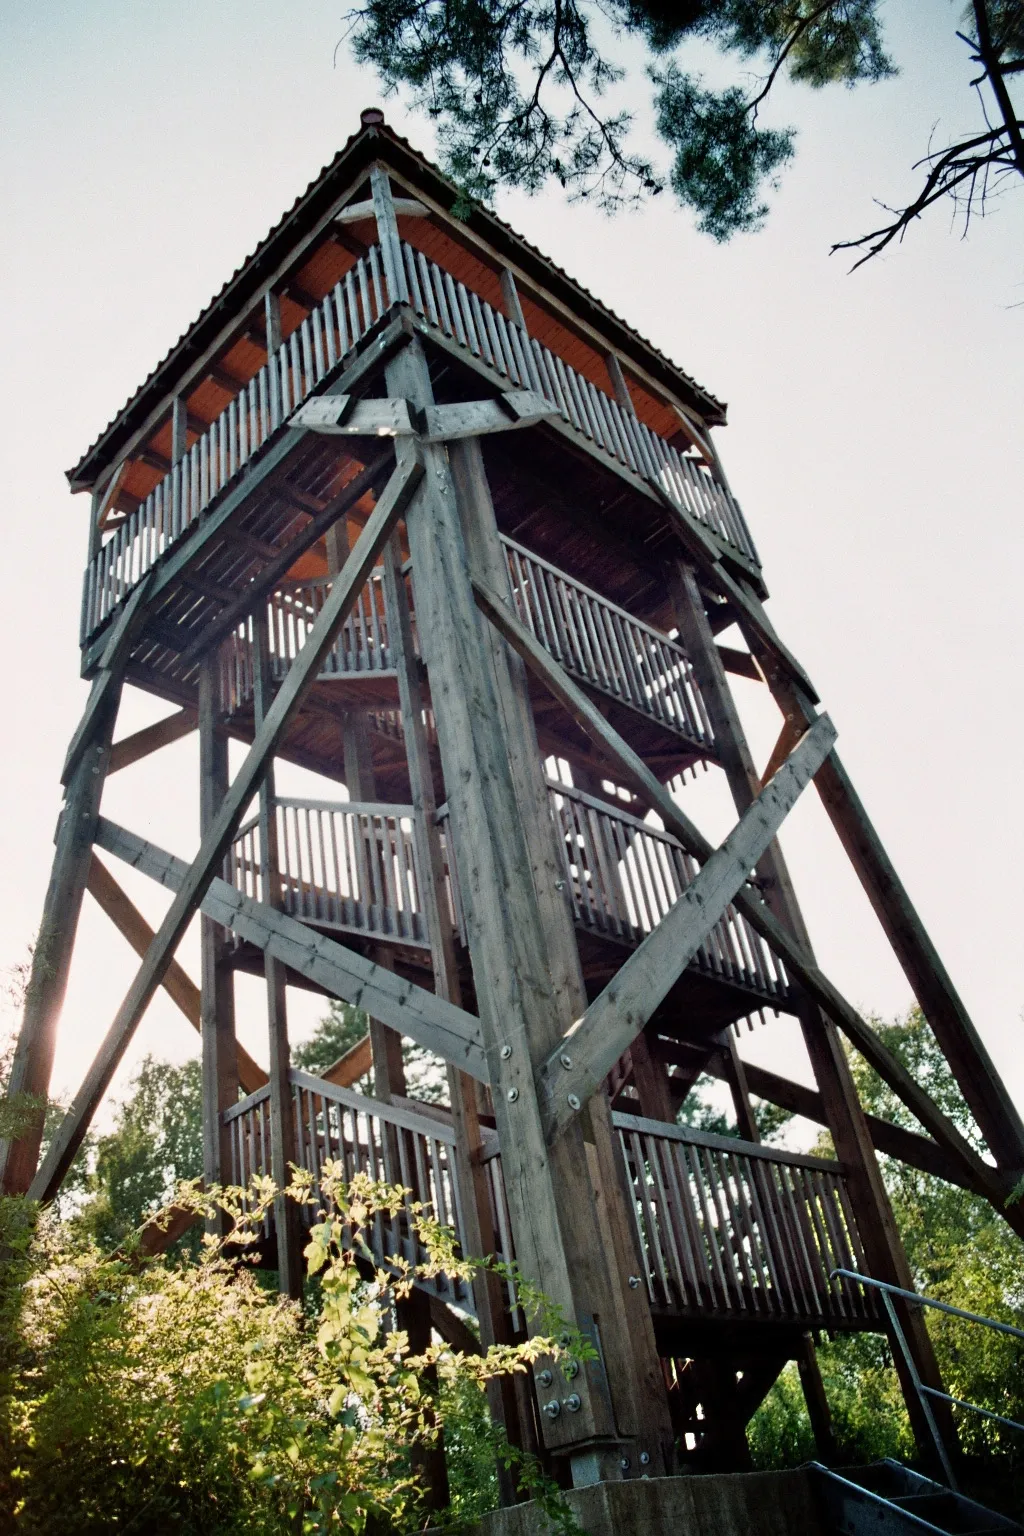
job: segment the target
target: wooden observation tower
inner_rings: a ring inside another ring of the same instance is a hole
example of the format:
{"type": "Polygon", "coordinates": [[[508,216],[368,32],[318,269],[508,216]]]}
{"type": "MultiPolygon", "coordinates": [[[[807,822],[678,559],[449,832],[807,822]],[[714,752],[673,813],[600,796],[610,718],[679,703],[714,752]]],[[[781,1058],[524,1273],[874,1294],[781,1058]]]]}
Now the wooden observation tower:
{"type": "MultiPolygon", "coordinates": [[[[453,217],[456,189],[373,113],[241,267],[69,474],[72,490],[92,493],[81,627],[82,672],[92,690],[64,766],[65,801],[11,1089],[45,1095],[81,903],[87,889],[133,944],[141,961],[107,1037],[41,1163],[39,1124],[3,1149],[4,1189],[53,1198],[148,1002],[162,985],[202,1036],[205,1177],[225,1183],[334,1158],[408,1186],[454,1228],[468,1253],[511,1257],[596,1344],[595,1362],[545,1366],[494,1393],[492,1411],[576,1484],[699,1468],[743,1468],[746,1423],[787,1360],[798,1359],[816,1434],[827,1444],[828,1421],[813,1351],[818,1333],[891,1327],[875,1293],[832,1273],[849,1269],[909,1288],[910,1275],[875,1159],[878,1150],[986,1196],[1021,1232],[1024,1212],[1003,1202],[1024,1167],[1024,1127],[833,749],[835,734],[807,675],[768,619],[759,556],[711,439],[724,407],[488,211],[453,217]],[[774,833],[812,779],[970,1107],[991,1155],[979,1156],[820,971],[774,833]],[[200,848],[189,861],[101,815],[104,779],[193,730],[199,738],[200,848]],[[286,1000],[294,987],[359,1004],[372,1018],[369,1042],[320,1079],[290,1068],[286,1000]],[[777,1013],[798,1019],[818,1083],[814,1091],[741,1061],[735,1029],[777,1013]],[[793,1155],[761,1144],[749,1093],[828,1126],[837,1161],[793,1155]],[[732,697],[731,674],[761,682],[781,709],[781,735],[766,767],[755,765],[732,697]],[[850,1039],[920,1120],[915,1134],[864,1115],[839,1037],[850,1039]],[[687,780],[698,767],[726,775],[738,819],[724,845],[714,849],[687,813],[687,780]],[[266,975],[269,1074],[236,1046],[233,983],[237,969],[266,975]],[[729,1084],[739,1137],[718,1137],[676,1124],[679,1106],[702,1071],[729,1084]],[[416,1104],[402,1076],[403,1036],[446,1061],[450,1108],[416,1104]],[[121,859],[168,888],[168,914],[153,934],[110,872],[121,859]],[[114,741],[124,685],[157,694],[174,708],[160,724],[114,741]],[[315,802],[276,794],[275,760],[311,768],[338,788],[315,802]],[[201,912],[201,979],[197,989],[173,958],[183,933],[201,912]],[[240,771],[228,776],[229,739],[246,748],[240,771]],[[352,1091],[372,1056],[373,1097],[352,1091]]],[[[408,1327],[460,1341],[509,1339],[529,1324],[505,1284],[485,1275],[473,1285],[423,1283],[406,1305],[408,1327]]],[[[942,1384],[918,1307],[896,1314],[909,1344],[904,1383],[942,1384]]],[[[280,1210],[266,1246],[285,1290],[301,1286],[301,1230],[280,1210]]],[[[908,1389],[912,1420],[926,1448],[952,1424],[908,1389]]],[[[412,1248],[402,1217],[376,1233],[380,1260],[412,1248]]]]}

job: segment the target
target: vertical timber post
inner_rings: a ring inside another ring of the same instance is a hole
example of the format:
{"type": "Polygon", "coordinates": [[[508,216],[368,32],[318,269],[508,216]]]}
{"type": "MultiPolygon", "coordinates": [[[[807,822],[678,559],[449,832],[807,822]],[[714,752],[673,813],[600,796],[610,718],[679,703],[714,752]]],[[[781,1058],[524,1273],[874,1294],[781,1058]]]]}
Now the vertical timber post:
{"type": "MultiPolygon", "coordinates": [[[[57,1029],[66,989],[77,928],[92,857],[93,844],[121,694],[123,665],[120,661],[115,686],[107,690],[90,723],[89,734],[66,785],[64,801],[57,827],[54,856],[38,934],[35,942],[23,1016],[7,1091],[9,1100],[24,1095],[38,1101],[18,1135],[0,1143],[0,1187],[5,1195],[24,1194],[31,1184],[37,1166],[54,1057],[57,1029]]],[[[99,690],[102,680],[95,680],[92,689],[99,690]]]]}
{"type": "MultiPolygon", "coordinates": [[[[462,996],[445,884],[445,870],[439,830],[435,818],[437,808],[424,715],[425,702],[415,654],[409,602],[401,567],[401,547],[396,533],[385,551],[384,578],[390,659],[397,672],[400,707],[415,818],[421,906],[430,943],[435,992],[460,1007],[462,996]]],[[[496,1251],[476,1081],[449,1064],[447,1076],[456,1142],[454,1151],[462,1217],[464,1247],[468,1256],[487,1260],[496,1251]]],[[[482,1349],[513,1341],[500,1280],[491,1270],[481,1269],[474,1276],[473,1291],[482,1349]]],[[[529,1403],[519,1401],[522,1377],[507,1374],[488,1380],[487,1393],[491,1415],[513,1445],[524,1444],[524,1428],[530,1424],[529,1403]]],[[[510,1469],[499,1461],[497,1472],[500,1501],[503,1507],[518,1501],[518,1487],[510,1469]]]]}
{"type": "MultiPolygon", "coordinates": [[[[297,1160],[294,1107],[289,1075],[290,1065],[285,968],[281,961],[264,951],[268,1022],[271,1138],[271,1175],[278,1191],[274,1205],[279,1284],[280,1292],[301,1301],[303,1290],[302,1236],[299,1206],[282,1193],[290,1181],[287,1163],[297,1160]]],[[[261,785],[259,807],[262,900],[275,909],[282,907],[274,767],[271,762],[261,785]]],[[[254,613],[254,723],[258,730],[272,702],[272,677],[266,602],[259,602],[254,613]]]]}
{"type": "MultiPolygon", "coordinates": [[[[843,1165],[871,1274],[907,1289],[913,1289],[913,1281],[874,1151],[867,1123],[838,1034],[830,1019],[812,1002],[800,1007],[801,1027],[838,1156],[843,1165]]],[[[738,811],[742,816],[761,789],[759,780],[710,627],[693,567],[680,565],[673,594],[681,641],[689,656],[706,703],[721,761],[738,811]]],[[[757,870],[765,882],[767,904],[813,958],[809,935],[780,849],[776,841],[762,858],[757,870]]],[[[916,1371],[928,1385],[941,1389],[941,1378],[933,1347],[919,1309],[904,1307],[901,1318],[916,1371]]],[[[898,1349],[892,1349],[916,1440],[924,1456],[932,1458],[931,1426],[923,1420],[913,1379],[898,1349]]],[[[942,1417],[942,1434],[950,1446],[956,1446],[955,1426],[948,1411],[942,1417]]]]}
{"type": "MultiPolygon", "coordinates": [[[[238,1099],[238,1084],[234,1010],[234,980],[223,931],[218,923],[202,914],[200,924],[202,1081],[203,1089],[203,1159],[205,1183],[220,1185],[230,1181],[230,1135],[220,1116],[238,1099]]],[[[200,831],[205,836],[229,787],[227,735],[219,721],[219,656],[215,647],[202,658],[199,677],[198,712],[200,763],[200,831]]],[[[220,1212],[212,1221],[217,1232],[226,1230],[226,1217],[220,1212]]]]}

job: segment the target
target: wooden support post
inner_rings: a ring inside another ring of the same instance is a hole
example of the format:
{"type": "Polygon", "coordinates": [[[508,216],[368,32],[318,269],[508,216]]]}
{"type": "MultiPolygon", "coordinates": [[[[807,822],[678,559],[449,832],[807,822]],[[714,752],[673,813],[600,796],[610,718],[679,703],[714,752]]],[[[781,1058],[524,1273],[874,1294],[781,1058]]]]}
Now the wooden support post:
{"type": "MultiPolygon", "coordinates": [[[[282,1192],[291,1181],[289,1164],[299,1161],[293,1098],[289,1079],[290,1057],[288,1034],[285,966],[265,950],[264,965],[267,1000],[269,1052],[271,1155],[271,1175],[277,1188],[274,1205],[279,1291],[301,1301],[304,1274],[301,1213],[297,1204],[282,1192]]],[[[274,767],[270,761],[260,787],[259,818],[262,898],[275,911],[282,907],[274,767]]],[[[266,605],[260,603],[254,615],[254,722],[257,730],[263,724],[272,702],[273,686],[266,605]]]]}
{"type": "Polygon", "coordinates": [[[180,395],[174,395],[172,402],[171,433],[171,465],[177,464],[185,455],[187,443],[187,410],[185,398],[180,395]]]}
{"type": "Polygon", "coordinates": [[[119,615],[106,642],[81,722],[72,736],[64,766],[65,797],[55,839],[56,847],[40,925],[34,949],[21,1029],[13,1060],[7,1094],[10,1099],[25,1095],[39,1102],[20,1136],[0,1142],[0,1189],[6,1194],[25,1194],[36,1172],[60,1014],[66,990],[77,927],[92,858],[92,851],[127,662],[149,584],[145,579],[119,615]]]}
{"type": "MultiPolygon", "coordinates": [[[[741,889],[735,897],[736,908],[782,959],[792,977],[801,983],[815,1003],[843,1032],[932,1135],[949,1157],[962,1167],[966,1178],[980,1189],[1015,1230],[1024,1235],[1024,1206],[1005,1206],[1010,1186],[1006,1178],[986,1163],[947,1116],[936,1105],[899,1060],[823,974],[788,927],[754,893],[741,889]]],[[[712,856],[712,846],[640,757],[609,724],[595,705],[512,612],[508,605],[474,579],[473,588],[478,605],[609,760],[611,778],[634,789],[644,804],[657,811],[688,852],[703,862],[712,856]]]]}
{"type": "Polygon", "coordinates": [[[409,301],[409,292],[402,254],[400,237],[388,173],[383,166],[376,164],[370,170],[371,192],[381,252],[387,283],[390,304],[409,301]]]}
{"type": "MultiPolygon", "coordinates": [[[[1012,1176],[1024,1169],[1024,1123],[879,837],[838,755],[833,751],[816,784],[821,800],[977,1123],[998,1164],[1012,1176]]],[[[816,713],[806,694],[765,651],[752,631],[749,639],[787,724],[813,719],[816,713]]]]}
{"type": "MultiPolygon", "coordinates": [[[[210,1186],[230,1183],[230,1130],[222,1123],[222,1113],[238,1100],[238,1073],[234,1009],[234,978],[224,929],[205,914],[200,918],[203,1141],[204,1181],[210,1186]]],[[[200,832],[204,837],[215,820],[229,786],[228,737],[219,720],[219,660],[216,650],[205,657],[200,667],[198,698],[200,774],[200,832]]],[[[213,1218],[212,1230],[226,1232],[227,1220],[222,1212],[213,1218]]]]}
{"type": "MultiPolygon", "coordinates": [[[[646,1296],[629,1282],[639,1268],[631,1191],[626,1190],[625,1174],[606,1099],[599,1083],[582,1119],[585,1154],[606,1258],[607,1284],[618,1327],[603,1326],[618,1429],[631,1438],[642,1466],[672,1468],[671,1420],[646,1296]]],[[[562,868],[530,702],[525,666],[489,627],[484,627],[484,639],[495,693],[504,721],[508,756],[518,808],[534,872],[534,886],[549,953],[548,968],[563,1008],[586,997],[570,907],[562,888],[562,868]]],[[[479,440],[472,440],[450,447],[450,458],[471,580],[480,579],[512,602],[506,563],[500,542],[479,440]]],[[[542,1036],[537,1032],[531,1045],[536,1093],[542,1036]]]]}
{"type": "MultiPolygon", "coordinates": [[[[582,1127],[573,1127],[554,1150],[545,1146],[533,1077],[534,1058],[551,1047],[580,1008],[580,982],[569,974],[568,947],[552,939],[564,933],[575,949],[568,910],[554,883],[558,856],[550,823],[546,821],[547,848],[539,851],[530,833],[547,818],[546,793],[532,725],[525,741],[518,729],[521,707],[495,664],[496,651],[481,628],[468,576],[469,555],[459,512],[473,525],[492,517],[477,446],[468,440],[451,448],[452,470],[443,448],[426,447],[426,483],[406,515],[421,642],[429,674],[451,816],[449,825],[463,898],[518,1258],[525,1272],[597,1343],[599,1359],[544,1392],[544,1402],[559,1404],[543,1417],[546,1445],[568,1458],[577,1481],[620,1475],[621,1431],[611,1397],[644,1371],[612,1298],[603,1252],[593,1240],[597,1217],[582,1127]],[[534,780],[528,797],[518,769],[521,753],[532,751],[534,780]]],[[[425,355],[415,340],[387,369],[388,392],[424,408],[434,403],[425,355]]],[[[653,1470],[664,1465],[664,1445],[645,1446],[653,1470]]],[[[398,443],[399,463],[408,447],[398,443]]]]}
{"type": "MultiPolygon", "coordinates": [[[[384,586],[390,651],[398,679],[399,699],[416,824],[423,915],[430,940],[435,989],[440,996],[461,1006],[462,999],[447,893],[443,851],[435,814],[437,807],[424,715],[425,696],[414,646],[411,615],[398,538],[395,534],[384,553],[384,586]]],[[[455,1154],[466,1254],[485,1260],[496,1253],[490,1190],[484,1163],[478,1085],[471,1077],[449,1064],[448,1087],[456,1139],[455,1154]]],[[[490,1413],[511,1443],[534,1451],[529,1403],[519,1401],[526,1384],[520,1376],[508,1375],[489,1381],[487,1391],[490,1413]]],[[[482,1349],[513,1341],[500,1280],[486,1268],[474,1276],[473,1291],[482,1349]]],[[[497,1469],[500,1501],[503,1507],[518,1501],[520,1493],[513,1471],[499,1462],[497,1469]]]]}
{"type": "Polygon", "coordinates": [[[175,897],[86,1077],[50,1146],[30,1189],[33,1198],[51,1200],[73,1159],[98,1104],[184,932],[216,878],[215,873],[237,829],[245,809],[261,781],[266,766],[362,588],[380,550],[422,476],[422,463],[415,445],[409,443],[404,465],[393,474],[324,606],[307,635],[302,651],[294,662],[203,840],[195,859],[183,877],[175,897]]]}
{"type": "Polygon", "coordinates": [[[724,1046],[726,1069],[738,1127],[741,1137],[752,1142],[760,1142],[760,1134],[750,1101],[746,1068],[737,1048],[733,1033],[729,1029],[724,1046]]]}
{"type": "Polygon", "coordinates": [[[797,1358],[799,1375],[818,1456],[826,1464],[834,1463],[837,1458],[837,1449],[832,1429],[830,1411],[817,1359],[814,1337],[809,1331],[803,1335],[801,1348],[797,1358]]]}
{"type": "MultiPolygon", "coordinates": [[[[799,1009],[802,1030],[838,1156],[845,1168],[848,1187],[872,1275],[911,1290],[913,1281],[852,1076],[832,1020],[810,999],[799,1009]]],[[[681,640],[689,656],[710,717],[716,744],[736,806],[741,815],[756,799],[761,786],[706,615],[693,567],[681,566],[673,595],[681,640]]],[[[781,850],[775,842],[756,865],[766,882],[766,903],[799,944],[802,953],[813,963],[813,949],[781,850]]],[[[901,1318],[918,1372],[927,1384],[942,1389],[939,1365],[919,1308],[905,1308],[901,1318]]],[[[930,1456],[933,1443],[911,1380],[902,1368],[900,1381],[918,1443],[924,1456],[930,1456]]],[[[957,1444],[952,1417],[947,1412],[941,1425],[950,1446],[957,1444]]]]}
{"type": "Polygon", "coordinates": [[[749,804],[734,830],[706,862],[663,919],[645,938],[537,1070],[538,1087],[542,1090],[547,1131],[550,1137],[569,1122],[584,1100],[593,1094],[653,1014],[735,896],[795,800],[820,765],[835,735],[827,716],[821,716],[815,731],[809,731],[767,787],[749,804]]]}

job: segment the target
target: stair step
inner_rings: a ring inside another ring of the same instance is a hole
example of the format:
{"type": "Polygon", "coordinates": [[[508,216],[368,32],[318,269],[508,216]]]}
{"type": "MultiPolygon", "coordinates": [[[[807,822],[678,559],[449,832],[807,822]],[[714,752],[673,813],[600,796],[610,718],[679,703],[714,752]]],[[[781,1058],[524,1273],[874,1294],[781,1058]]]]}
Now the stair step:
{"type": "Polygon", "coordinates": [[[902,1508],[953,1536],[977,1536],[978,1531],[997,1529],[992,1524],[992,1516],[970,1501],[950,1492],[931,1492],[890,1496],[889,1501],[894,1506],[902,1508]]]}
{"type": "Polygon", "coordinates": [[[913,1531],[943,1536],[1022,1536],[1020,1525],[894,1461],[890,1460],[836,1471],[816,1465],[823,1478],[823,1491],[838,1533],[842,1536],[907,1536],[913,1531]]]}

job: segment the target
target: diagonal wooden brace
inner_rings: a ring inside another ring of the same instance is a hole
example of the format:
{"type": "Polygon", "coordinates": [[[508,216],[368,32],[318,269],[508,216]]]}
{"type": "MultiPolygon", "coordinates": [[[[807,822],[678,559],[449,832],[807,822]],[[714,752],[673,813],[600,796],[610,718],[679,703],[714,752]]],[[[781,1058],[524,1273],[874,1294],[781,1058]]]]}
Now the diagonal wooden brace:
{"type": "MultiPolygon", "coordinates": [[[[202,898],[201,911],[338,998],[359,1007],[484,1083],[488,1078],[478,1018],[314,930],[285,913],[246,896],[224,880],[215,877],[202,898]]],[[[189,872],[188,863],[103,818],[97,830],[97,845],[171,890],[179,891],[189,872]]]]}
{"type": "MultiPolygon", "coordinates": [[[[753,893],[741,889],[736,895],[736,907],[771,946],[792,974],[945,1150],[985,1192],[998,1211],[1024,1236],[1024,1220],[1016,1209],[1004,1205],[1010,1186],[999,1172],[983,1160],[948,1117],[944,1115],[874,1031],[805,954],[801,945],[753,893]]],[[[557,663],[505,603],[485,585],[473,579],[474,596],[480,609],[595,743],[622,782],[634,789],[694,856],[704,863],[713,853],[712,846],[634,750],[612,728],[584,692],[557,663]]]]}
{"type": "Polygon", "coordinates": [[[338,577],[299,654],[281,686],[240,769],[223,800],[121,1006],[32,1183],[30,1194],[33,1199],[52,1200],[71,1164],[96,1109],[151,998],[158,987],[180,941],[197,910],[280,741],[367,580],[379,554],[423,477],[423,459],[416,451],[397,466],[338,577]]]}
{"type": "Polygon", "coordinates": [[[649,1020],[718,921],[776,835],[789,810],[824,761],[837,735],[825,714],[805,733],[796,748],[666,915],[562,1039],[537,1073],[547,1137],[558,1136],[585,1104],[649,1020]]]}

